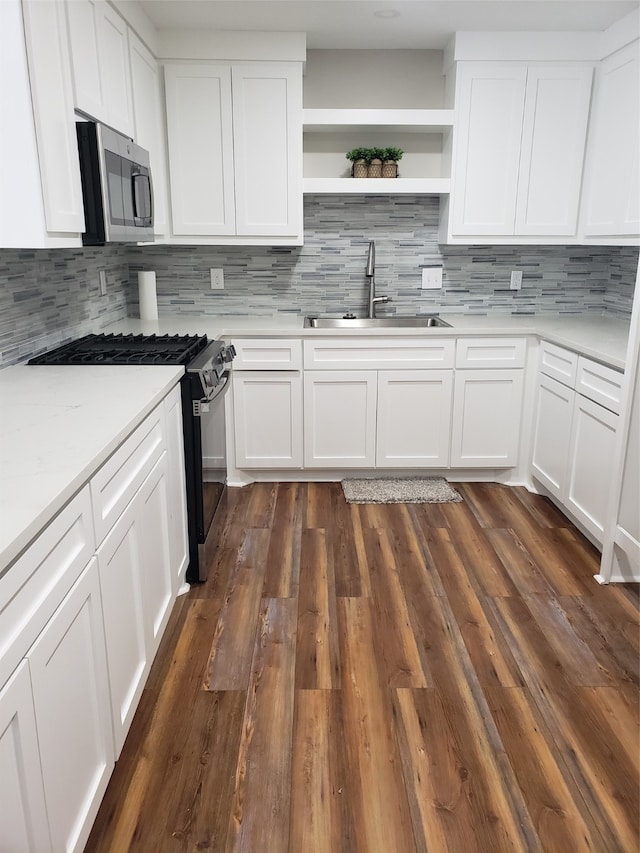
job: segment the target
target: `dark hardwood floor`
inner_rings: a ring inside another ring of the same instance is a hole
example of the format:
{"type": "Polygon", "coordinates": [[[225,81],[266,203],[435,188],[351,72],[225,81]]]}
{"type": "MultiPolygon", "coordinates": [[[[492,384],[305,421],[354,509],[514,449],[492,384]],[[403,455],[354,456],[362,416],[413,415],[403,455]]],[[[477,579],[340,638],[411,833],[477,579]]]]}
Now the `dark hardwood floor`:
{"type": "Polygon", "coordinates": [[[598,571],[598,553],[546,499],[500,485],[461,484],[463,503],[432,505],[346,505],[339,484],[257,484],[227,492],[219,518],[220,544],[207,582],[179,599],[89,841],[88,851],[244,851],[248,853],[373,853],[535,851],[633,853],[639,846],[639,631],[637,586],[598,586],[591,576],[598,571]]]}

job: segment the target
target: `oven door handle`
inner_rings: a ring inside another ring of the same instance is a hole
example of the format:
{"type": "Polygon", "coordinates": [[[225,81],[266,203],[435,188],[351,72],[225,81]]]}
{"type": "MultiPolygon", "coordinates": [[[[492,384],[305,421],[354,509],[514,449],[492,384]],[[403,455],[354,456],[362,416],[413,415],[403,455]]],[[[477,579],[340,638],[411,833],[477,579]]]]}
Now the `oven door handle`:
{"type": "Polygon", "coordinates": [[[230,385],[230,371],[226,370],[220,378],[220,382],[214,387],[208,395],[198,400],[193,400],[193,411],[194,417],[199,417],[208,411],[208,407],[210,403],[222,396],[227,392],[230,385]]]}

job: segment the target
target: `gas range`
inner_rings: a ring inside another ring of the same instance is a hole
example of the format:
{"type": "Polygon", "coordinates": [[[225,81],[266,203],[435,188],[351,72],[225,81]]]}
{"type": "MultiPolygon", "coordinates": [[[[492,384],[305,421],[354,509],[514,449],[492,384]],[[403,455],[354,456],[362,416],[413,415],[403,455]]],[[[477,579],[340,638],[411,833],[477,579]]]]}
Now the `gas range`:
{"type": "Polygon", "coordinates": [[[33,358],[27,363],[38,365],[105,365],[124,364],[173,365],[188,364],[203,350],[207,347],[208,340],[207,336],[176,335],[91,334],[68,343],[33,358]]]}

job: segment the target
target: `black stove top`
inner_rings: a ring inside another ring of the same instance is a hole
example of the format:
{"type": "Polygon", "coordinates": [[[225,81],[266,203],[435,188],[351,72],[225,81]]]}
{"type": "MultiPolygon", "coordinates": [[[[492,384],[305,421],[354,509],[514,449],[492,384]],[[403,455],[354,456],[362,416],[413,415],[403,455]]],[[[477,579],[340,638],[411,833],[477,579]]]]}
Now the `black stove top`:
{"type": "Polygon", "coordinates": [[[147,335],[93,334],[73,341],[29,360],[28,364],[39,365],[120,365],[126,364],[139,365],[187,365],[207,346],[208,340],[206,336],[188,335],[147,335]]]}

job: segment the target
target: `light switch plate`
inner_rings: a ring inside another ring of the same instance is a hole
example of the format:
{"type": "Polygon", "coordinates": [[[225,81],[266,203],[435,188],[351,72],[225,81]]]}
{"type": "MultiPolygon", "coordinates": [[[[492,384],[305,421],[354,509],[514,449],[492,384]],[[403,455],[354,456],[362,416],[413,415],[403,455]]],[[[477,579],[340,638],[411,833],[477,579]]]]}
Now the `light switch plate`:
{"type": "Polygon", "coordinates": [[[211,290],[224,290],[224,274],[222,268],[211,268],[210,272],[211,290]]]}
{"type": "Polygon", "coordinates": [[[442,287],[443,267],[426,267],[422,268],[422,289],[441,289],[442,287]]]}
{"type": "Polygon", "coordinates": [[[515,270],[511,272],[510,285],[510,289],[515,290],[520,290],[522,285],[522,279],[523,275],[522,271],[515,270]]]}

